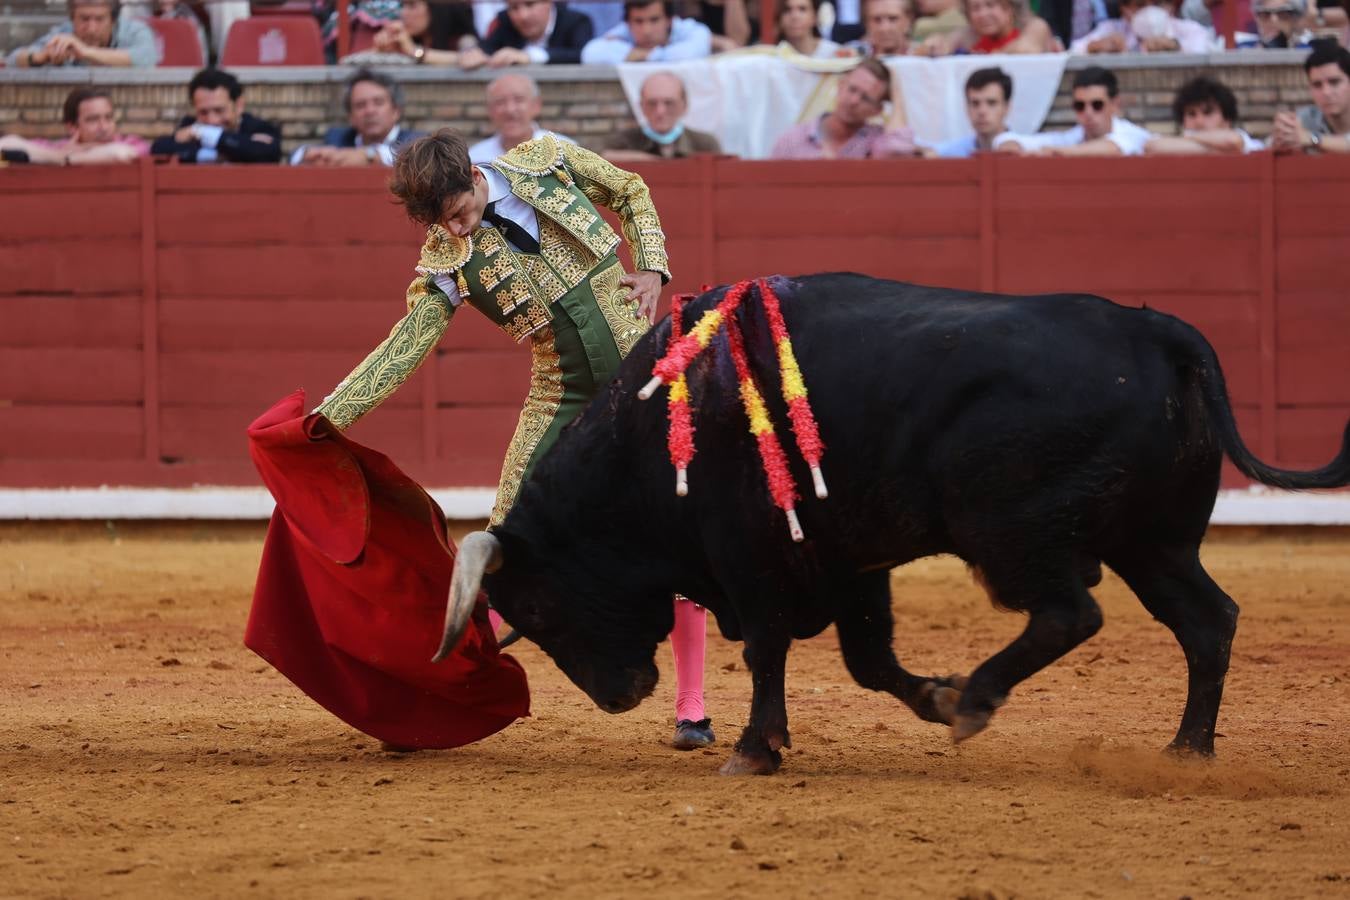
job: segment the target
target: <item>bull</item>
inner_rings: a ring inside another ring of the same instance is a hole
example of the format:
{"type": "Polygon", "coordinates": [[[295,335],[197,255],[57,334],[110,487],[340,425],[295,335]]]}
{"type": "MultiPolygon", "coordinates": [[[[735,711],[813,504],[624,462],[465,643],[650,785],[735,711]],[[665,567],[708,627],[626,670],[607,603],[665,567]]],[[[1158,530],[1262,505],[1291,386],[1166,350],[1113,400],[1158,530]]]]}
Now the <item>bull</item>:
{"type": "MultiPolygon", "coordinates": [[[[687,371],[698,441],[688,496],[677,497],[665,448],[665,405],[636,398],[671,337],[667,318],[635,347],[614,378],[541,461],[502,526],[465,538],[453,577],[440,656],[454,648],[482,587],[508,622],[540,646],[601,709],[615,714],[635,707],[657,683],[654,649],[671,629],[673,592],[707,605],[725,638],[742,641],[753,688],[750,718],[722,772],[772,774],[790,740],[783,685],[788,647],[835,624],[845,665],[860,686],[896,696],[923,720],[950,725],[957,742],[979,733],[1016,685],[1094,636],[1103,621],[1091,592],[1107,564],[1180,643],[1188,666],[1188,696],[1172,749],[1210,756],[1239,607],[1205,571],[1198,554],[1216,498],[1224,453],[1249,479],[1284,489],[1333,488],[1350,483],[1350,425],[1334,462],[1312,472],[1275,469],[1255,458],[1239,437],[1216,353],[1197,330],[1175,317],[1086,295],[1011,297],[910,285],[848,273],[774,280],[827,450],[828,500],[806,495],[796,508],[808,539],[794,544],[766,490],[754,443],[748,435],[724,334],[687,371]],[[964,677],[923,677],[906,671],[893,653],[889,570],[934,553],[963,559],[999,607],[1028,614],[1020,635],[964,677]]],[[[763,307],[747,298],[737,313],[751,365],[779,422],[786,422],[775,353],[763,307]]],[[[690,301],[683,312],[685,331],[726,293],[724,286],[690,301]]],[[[808,484],[805,463],[795,461],[797,484],[808,484]]]]}

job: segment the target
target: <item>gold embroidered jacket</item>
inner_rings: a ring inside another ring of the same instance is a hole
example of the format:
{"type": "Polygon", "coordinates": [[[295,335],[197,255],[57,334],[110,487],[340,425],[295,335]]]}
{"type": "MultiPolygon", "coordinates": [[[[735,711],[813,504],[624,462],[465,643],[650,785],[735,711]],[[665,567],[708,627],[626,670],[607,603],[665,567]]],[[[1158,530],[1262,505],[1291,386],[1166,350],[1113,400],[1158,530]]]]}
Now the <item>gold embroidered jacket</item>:
{"type": "Polygon", "coordinates": [[[598,204],[616,212],[637,269],[659,272],[666,282],[670,278],[663,231],[646,185],[638,175],[617,168],[592,152],[547,135],[517,146],[492,164],[510,183],[512,192],[536,210],[540,229],[540,254],[517,253],[492,226],[481,227],[465,238],[455,237],[439,226],[430,227],[407,298],[410,309],[430,292],[439,292],[433,280],[438,276],[454,275],[462,297],[518,341],[551,322],[553,304],[588,278],[614,253],[620,238],[594,208],[598,204]]]}

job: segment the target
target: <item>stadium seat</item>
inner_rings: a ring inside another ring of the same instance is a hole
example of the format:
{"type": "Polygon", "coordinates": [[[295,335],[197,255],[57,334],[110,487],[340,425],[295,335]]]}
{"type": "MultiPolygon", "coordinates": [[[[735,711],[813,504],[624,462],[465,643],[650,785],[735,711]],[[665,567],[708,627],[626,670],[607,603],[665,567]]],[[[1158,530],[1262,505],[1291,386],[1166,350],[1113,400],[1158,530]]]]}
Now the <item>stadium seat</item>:
{"type": "Polygon", "coordinates": [[[185,19],[152,18],[142,19],[153,30],[159,61],[158,66],[176,66],[200,68],[204,65],[203,52],[197,30],[193,23],[185,19]]]}
{"type": "Polygon", "coordinates": [[[319,27],[313,18],[296,16],[267,16],[238,20],[232,25],[226,39],[220,63],[222,67],[272,65],[297,66],[316,66],[325,64],[319,27]]]}

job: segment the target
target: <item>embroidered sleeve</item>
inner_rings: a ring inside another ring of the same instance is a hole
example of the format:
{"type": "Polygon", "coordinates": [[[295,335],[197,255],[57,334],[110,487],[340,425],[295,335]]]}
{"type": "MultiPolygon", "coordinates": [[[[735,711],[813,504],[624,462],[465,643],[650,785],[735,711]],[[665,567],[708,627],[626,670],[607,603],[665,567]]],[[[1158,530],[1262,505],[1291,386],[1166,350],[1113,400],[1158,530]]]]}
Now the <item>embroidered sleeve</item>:
{"type": "Polygon", "coordinates": [[[577,186],[593,204],[609,208],[619,215],[623,236],[631,251],[636,269],[660,272],[664,283],[671,279],[665,245],[665,236],[645,182],[637,174],[620,169],[597,155],[578,146],[563,145],[564,168],[574,176],[577,186]]]}
{"type": "Polygon", "coordinates": [[[410,312],[394,326],[388,337],[367,356],[313,411],[323,414],[340,430],[344,431],[391,396],[417,369],[438,344],[453,316],[454,308],[447,304],[444,293],[426,288],[426,278],[418,278],[409,289],[410,312]]]}

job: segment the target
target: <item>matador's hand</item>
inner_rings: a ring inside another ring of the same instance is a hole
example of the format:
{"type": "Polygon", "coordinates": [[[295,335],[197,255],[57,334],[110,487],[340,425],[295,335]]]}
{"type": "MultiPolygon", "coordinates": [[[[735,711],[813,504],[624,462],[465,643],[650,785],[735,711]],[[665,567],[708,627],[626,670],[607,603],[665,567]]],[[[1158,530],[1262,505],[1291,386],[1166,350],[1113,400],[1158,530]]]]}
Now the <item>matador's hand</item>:
{"type": "Polygon", "coordinates": [[[638,313],[649,321],[653,321],[662,286],[662,277],[658,272],[641,271],[625,275],[620,280],[620,284],[629,288],[626,300],[638,302],[638,313]]]}

